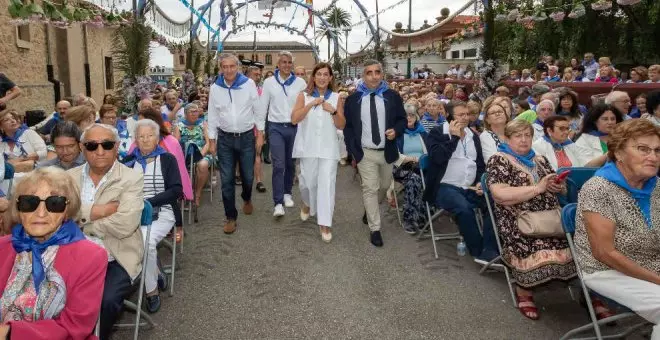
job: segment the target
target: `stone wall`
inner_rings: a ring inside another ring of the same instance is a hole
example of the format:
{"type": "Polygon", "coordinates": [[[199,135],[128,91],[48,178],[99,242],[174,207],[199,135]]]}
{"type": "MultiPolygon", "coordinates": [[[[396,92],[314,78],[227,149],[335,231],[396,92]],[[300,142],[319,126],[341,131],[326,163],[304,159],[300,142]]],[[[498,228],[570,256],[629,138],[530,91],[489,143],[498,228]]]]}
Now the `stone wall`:
{"type": "MultiPolygon", "coordinates": [[[[49,113],[54,107],[55,102],[53,84],[48,81],[47,71],[48,57],[50,51],[50,61],[54,68],[54,77],[62,82],[61,91],[62,97],[85,92],[84,66],[85,62],[85,41],[82,26],[77,24],[68,29],[63,30],[42,24],[29,23],[29,41],[19,38],[17,27],[10,23],[11,19],[5,10],[9,4],[9,0],[0,0],[0,27],[0,60],[0,72],[4,73],[24,91],[21,96],[11,101],[9,106],[21,111],[41,109],[49,113]],[[47,32],[49,38],[47,42],[46,36],[47,32]]],[[[112,93],[113,89],[106,89],[105,76],[105,56],[112,57],[111,46],[114,29],[108,28],[87,28],[87,53],[90,66],[91,94],[95,101],[100,104],[105,93],[112,93]]],[[[113,71],[114,85],[122,76],[119,72],[113,71]]]]}

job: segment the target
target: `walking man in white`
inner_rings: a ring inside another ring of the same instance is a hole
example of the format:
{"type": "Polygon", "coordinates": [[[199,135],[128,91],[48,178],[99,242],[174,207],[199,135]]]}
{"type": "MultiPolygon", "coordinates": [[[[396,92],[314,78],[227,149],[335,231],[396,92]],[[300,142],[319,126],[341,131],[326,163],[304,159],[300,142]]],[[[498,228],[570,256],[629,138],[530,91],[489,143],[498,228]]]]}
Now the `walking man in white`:
{"type": "Polygon", "coordinates": [[[293,63],[293,57],[290,52],[284,51],[278,54],[278,67],[273,76],[266,79],[263,85],[259,115],[268,117],[268,134],[272,163],[272,180],[274,208],[274,217],[280,217],[285,214],[284,207],[293,207],[292,189],[295,175],[295,166],[292,156],[294,142],[298,126],[291,124],[291,116],[298,94],[306,88],[306,81],[292,73],[293,63]]]}
{"type": "Polygon", "coordinates": [[[227,221],[223,228],[225,234],[232,234],[236,229],[236,221],[238,213],[235,204],[235,185],[234,170],[238,162],[242,182],[243,214],[251,215],[253,209],[251,198],[254,175],[255,147],[256,143],[255,138],[263,138],[265,118],[258,109],[259,99],[256,86],[253,80],[238,72],[240,62],[234,54],[222,54],[219,58],[220,67],[222,72],[216,79],[215,83],[211,85],[209,93],[208,116],[208,131],[211,153],[217,153],[220,168],[222,195],[223,204],[227,221]],[[253,129],[256,125],[257,130],[256,137],[253,129]]]}

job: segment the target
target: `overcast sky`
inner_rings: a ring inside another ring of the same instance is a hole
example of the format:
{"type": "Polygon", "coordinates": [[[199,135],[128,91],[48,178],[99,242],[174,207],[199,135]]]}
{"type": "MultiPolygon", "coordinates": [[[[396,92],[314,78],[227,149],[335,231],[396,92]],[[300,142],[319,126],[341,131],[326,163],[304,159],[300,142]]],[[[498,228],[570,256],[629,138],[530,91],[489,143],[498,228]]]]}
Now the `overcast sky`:
{"type": "MultiPolygon", "coordinates": [[[[431,26],[436,22],[435,18],[440,16],[440,10],[444,7],[448,7],[452,12],[463,6],[468,0],[412,0],[412,28],[419,28],[426,19],[431,26]]],[[[296,5],[292,5],[287,8],[275,8],[272,22],[293,26],[300,30],[304,29],[308,17],[305,10],[301,8],[294,12],[296,5]]],[[[389,29],[393,29],[396,22],[402,22],[405,28],[407,26],[408,12],[408,2],[404,1],[403,3],[384,13],[379,17],[381,25],[389,29]]],[[[305,42],[305,39],[296,35],[291,35],[285,30],[271,28],[257,30],[257,41],[296,41],[305,42]]],[[[357,52],[361,46],[368,42],[371,36],[368,32],[367,23],[354,27],[348,37],[348,51],[352,53],[357,52]]],[[[191,14],[179,0],[157,0],[158,5],[171,17],[176,20],[183,20],[191,14]]],[[[152,50],[151,65],[162,65],[171,67],[173,62],[171,55],[165,47],[152,42],[152,50]]],[[[356,23],[364,19],[353,0],[338,0],[337,5],[351,13],[351,22],[356,23]]],[[[368,13],[372,14],[376,12],[376,1],[378,1],[379,11],[399,2],[401,0],[361,0],[368,13]]],[[[257,9],[257,3],[248,5],[247,16],[248,21],[269,21],[262,15],[269,11],[257,9]]],[[[228,38],[228,41],[252,41],[254,30],[250,28],[228,38]]],[[[219,20],[219,6],[220,0],[216,0],[212,9],[211,24],[215,26],[219,20]]],[[[321,59],[327,58],[327,41],[318,41],[321,59]]],[[[325,8],[332,0],[314,0],[314,8],[318,9],[325,8]]],[[[246,21],[246,11],[244,6],[239,13],[237,21],[238,26],[246,21]]],[[[206,40],[207,30],[203,28],[200,36],[202,40],[206,40]]],[[[198,0],[194,2],[195,7],[201,6],[204,2],[198,0]]],[[[312,30],[308,28],[306,36],[313,38],[312,30]]],[[[463,14],[473,14],[473,9],[464,12],[463,14]]],[[[243,0],[233,0],[234,4],[241,3],[243,0]]],[[[227,29],[231,31],[231,19],[227,29]]],[[[315,20],[318,29],[321,25],[315,20]]],[[[375,27],[375,18],[371,20],[375,27]]]]}

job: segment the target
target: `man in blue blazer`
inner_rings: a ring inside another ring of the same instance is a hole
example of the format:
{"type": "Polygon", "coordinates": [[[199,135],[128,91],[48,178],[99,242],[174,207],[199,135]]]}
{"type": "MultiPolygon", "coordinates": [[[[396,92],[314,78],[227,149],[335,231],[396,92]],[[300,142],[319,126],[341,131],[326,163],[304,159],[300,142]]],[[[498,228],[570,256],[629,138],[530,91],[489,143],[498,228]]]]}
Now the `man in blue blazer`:
{"type": "Polygon", "coordinates": [[[384,74],[382,66],[378,61],[369,60],[364,63],[363,76],[363,81],[358,84],[357,91],[346,99],[344,110],[346,118],[346,125],[344,129],[344,138],[348,153],[351,154],[356,163],[361,177],[363,197],[367,220],[371,233],[370,239],[373,246],[381,247],[383,243],[380,231],[381,225],[379,205],[392,181],[392,163],[398,159],[399,155],[395,138],[403,134],[407,121],[402,99],[397,92],[388,88],[387,84],[383,79],[384,74]]]}

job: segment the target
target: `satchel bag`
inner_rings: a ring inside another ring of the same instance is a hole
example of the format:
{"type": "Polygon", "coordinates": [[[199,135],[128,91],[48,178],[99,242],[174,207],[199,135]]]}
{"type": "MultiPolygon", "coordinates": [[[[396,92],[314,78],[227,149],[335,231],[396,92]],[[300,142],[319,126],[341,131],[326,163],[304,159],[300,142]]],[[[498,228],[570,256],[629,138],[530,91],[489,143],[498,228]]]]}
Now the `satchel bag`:
{"type": "Polygon", "coordinates": [[[538,211],[533,212],[527,211],[521,211],[517,218],[517,225],[520,232],[524,235],[529,237],[538,238],[554,237],[557,238],[565,238],[565,234],[561,222],[561,215],[559,209],[554,209],[550,210],[538,211]]]}
{"type": "MultiPolygon", "coordinates": [[[[519,210],[517,218],[517,225],[520,233],[527,237],[538,238],[554,237],[557,238],[565,238],[565,234],[562,226],[561,217],[561,211],[558,207],[557,209],[538,211],[533,212],[529,211],[519,210]]],[[[532,179],[534,177],[528,170],[521,167],[509,156],[505,155],[516,167],[529,174],[532,179]]],[[[537,158],[533,161],[538,165],[537,158]]]]}

